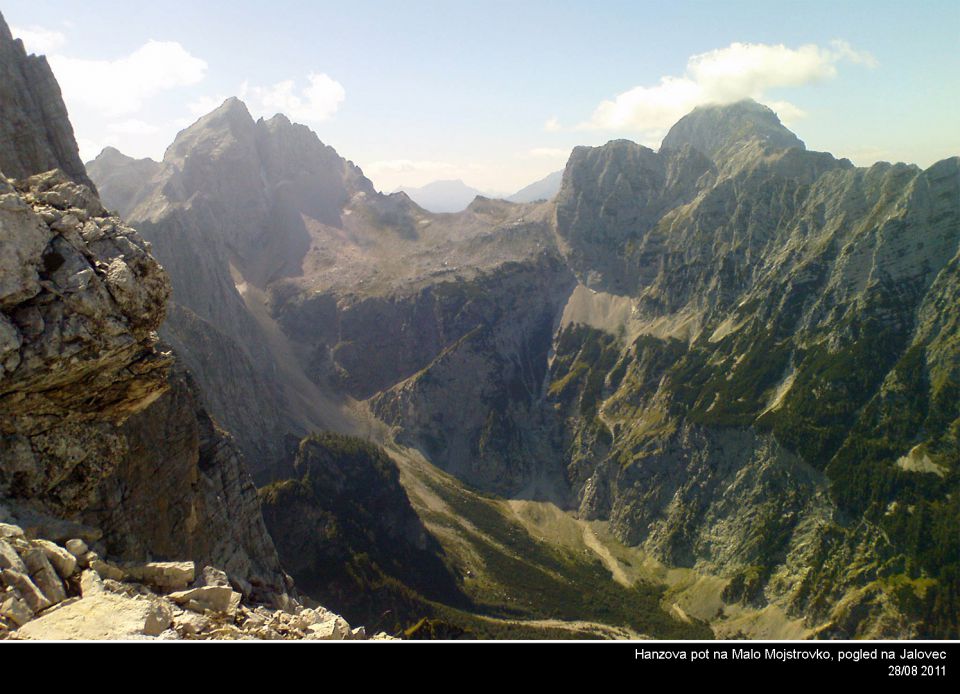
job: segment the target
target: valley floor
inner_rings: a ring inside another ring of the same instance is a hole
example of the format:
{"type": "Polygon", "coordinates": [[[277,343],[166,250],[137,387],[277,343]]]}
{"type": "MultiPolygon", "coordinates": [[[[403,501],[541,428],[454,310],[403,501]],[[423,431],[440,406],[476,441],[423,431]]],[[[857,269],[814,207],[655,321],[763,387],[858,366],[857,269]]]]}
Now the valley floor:
{"type": "Polygon", "coordinates": [[[475,627],[478,621],[499,627],[523,628],[525,637],[557,638],[564,631],[569,638],[633,639],[722,638],[805,639],[816,631],[789,617],[776,605],[760,609],[724,603],[721,596],[729,580],[690,569],[667,567],[638,548],[625,546],[614,537],[606,521],[583,521],[553,503],[492,497],[467,489],[462,482],[435,467],[417,451],[391,444],[386,447],[400,468],[401,480],[417,513],[444,550],[447,559],[462,577],[462,588],[478,608],[474,615],[451,609],[442,610],[448,620],[475,627]]]}

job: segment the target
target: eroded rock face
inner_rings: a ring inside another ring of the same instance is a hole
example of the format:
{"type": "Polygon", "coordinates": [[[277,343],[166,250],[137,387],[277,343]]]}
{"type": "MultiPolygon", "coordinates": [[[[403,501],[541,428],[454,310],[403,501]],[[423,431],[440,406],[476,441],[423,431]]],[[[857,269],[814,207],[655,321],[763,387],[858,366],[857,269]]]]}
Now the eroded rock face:
{"type": "Polygon", "coordinates": [[[104,530],[103,539],[112,554],[127,561],[142,561],[151,557],[171,560],[183,558],[217,566],[248,584],[246,591],[263,600],[288,591],[273,543],[263,523],[255,488],[234,440],[211,419],[204,408],[199,391],[189,375],[176,368],[169,381],[170,390],[143,414],[130,418],[119,431],[127,449],[120,465],[99,481],[94,508],[83,515],[104,530]]]}
{"type": "Polygon", "coordinates": [[[171,356],[157,349],[156,330],[162,320],[170,287],[168,278],[150,254],[144,241],[118,218],[107,216],[92,192],[55,171],[31,177],[18,185],[3,182],[0,222],[4,237],[4,259],[19,267],[4,269],[0,321],[6,334],[0,390],[0,449],[0,494],[21,497],[43,496],[57,499],[65,508],[78,509],[124,445],[109,428],[147,407],[165,391],[171,356]]]}

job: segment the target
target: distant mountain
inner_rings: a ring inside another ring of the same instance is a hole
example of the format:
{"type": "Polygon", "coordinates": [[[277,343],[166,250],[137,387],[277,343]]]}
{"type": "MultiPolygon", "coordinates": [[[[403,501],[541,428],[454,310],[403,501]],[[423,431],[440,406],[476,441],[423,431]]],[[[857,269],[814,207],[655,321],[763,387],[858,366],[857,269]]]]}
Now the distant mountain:
{"type": "Polygon", "coordinates": [[[137,197],[146,187],[147,182],[163,168],[160,163],[148,158],[136,159],[125,155],[113,147],[107,147],[94,160],[87,162],[86,168],[91,178],[100,181],[101,193],[104,200],[124,216],[128,216],[139,201],[137,197]]]}
{"type": "Polygon", "coordinates": [[[451,213],[463,211],[477,196],[495,197],[468,186],[462,180],[445,180],[428,183],[424,186],[416,188],[410,187],[399,187],[396,192],[404,192],[421,207],[428,211],[438,213],[451,213]]]}
{"type": "Polygon", "coordinates": [[[523,188],[511,196],[506,199],[511,202],[524,203],[552,199],[560,191],[563,175],[563,170],[554,172],[543,178],[523,188]]]}

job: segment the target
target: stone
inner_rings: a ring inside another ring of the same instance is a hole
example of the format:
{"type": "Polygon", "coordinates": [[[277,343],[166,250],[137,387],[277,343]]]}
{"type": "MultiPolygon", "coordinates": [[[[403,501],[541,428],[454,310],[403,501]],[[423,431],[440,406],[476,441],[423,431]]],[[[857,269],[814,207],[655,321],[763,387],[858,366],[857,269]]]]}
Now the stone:
{"type": "Polygon", "coordinates": [[[0,594],[0,615],[21,627],[35,616],[25,601],[21,599],[18,595],[11,591],[5,594],[0,594]]]}
{"type": "Polygon", "coordinates": [[[103,579],[109,579],[117,581],[123,581],[126,576],[124,570],[112,564],[101,559],[94,559],[89,562],[89,568],[93,570],[103,579]]]}
{"type": "Polygon", "coordinates": [[[353,634],[349,624],[341,617],[335,616],[330,619],[319,623],[310,625],[306,630],[307,634],[306,639],[311,640],[348,640],[352,638],[353,634]]]}
{"type": "Polygon", "coordinates": [[[22,554],[22,558],[27,567],[32,581],[43,593],[46,598],[53,604],[61,602],[67,598],[64,586],[59,576],[42,548],[34,546],[22,554]]]}
{"type": "Polygon", "coordinates": [[[208,610],[215,612],[231,614],[235,613],[241,599],[241,595],[233,590],[228,586],[206,586],[178,592],[171,593],[168,597],[176,603],[194,611],[201,612],[208,610]]]}
{"type": "Polygon", "coordinates": [[[17,638],[27,640],[133,640],[155,638],[169,626],[168,614],[164,606],[158,606],[156,599],[126,597],[108,592],[102,592],[59,607],[29,622],[16,632],[17,638]]]}
{"type": "Polygon", "coordinates": [[[29,575],[21,572],[8,569],[4,569],[0,574],[5,584],[12,587],[33,613],[38,613],[48,608],[53,604],[38,587],[34,584],[29,575]]]}
{"type": "Polygon", "coordinates": [[[88,550],[78,558],[78,565],[82,568],[89,568],[93,561],[99,560],[99,555],[95,552],[91,550],[88,550]]]}
{"type": "Polygon", "coordinates": [[[143,633],[150,636],[158,636],[168,629],[173,622],[173,612],[171,606],[163,600],[156,600],[151,602],[151,607],[146,611],[144,622],[143,633]]]}
{"type": "Polygon", "coordinates": [[[5,523],[0,523],[0,539],[20,538],[24,537],[24,532],[22,528],[16,525],[5,523]]]}
{"type": "Polygon", "coordinates": [[[123,569],[130,580],[141,582],[164,592],[182,590],[194,581],[195,573],[195,564],[191,562],[151,562],[140,566],[127,566],[123,569]]]}
{"type": "Polygon", "coordinates": [[[197,586],[211,586],[230,587],[231,583],[226,572],[211,566],[205,566],[197,580],[197,586]]]}
{"type": "Polygon", "coordinates": [[[0,596],[0,616],[11,621],[18,626],[22,626],[33,619],[33,613],[24,601],[12,592],[0,596]]]}
{"type": "Polygon", "coordinates": [[[74,557],[76,557],[79,561],[89,550],[88,546],[84,540],[77,538],[66,540],[65,547],[74,557]]]}
{"type": "Polygon", "coordinates": [[[104,590],[103,580],[97,572],[91,569],[86,569],[81,572],[80,587],[82,597],[86,598],[91,596],[104,590]]]}
{"type": "Polygon", "coordinates": [[[67,550],[50,541],[44,540],[37,540],[33,543],[40,548],[44,553],[46,557],[56,570],[60,577],[64,579],[68,578],[75,573],[77,566],[77,558],[67,550]]]}
{"type": "Polygon", "coordinates": [[[23,573],[27,573],[27,568],[13,546],[4,539],[0,539],[0,570],[5,569],[9,569],[23,573]]]}
{"type": "Polygon", "coordinates": [[[181,636],[195,636],[200,634],[209,629],[211,625],[210,619],[202,614],[190,611],[184,611],[174,617],[174,627],[181,636]]]}

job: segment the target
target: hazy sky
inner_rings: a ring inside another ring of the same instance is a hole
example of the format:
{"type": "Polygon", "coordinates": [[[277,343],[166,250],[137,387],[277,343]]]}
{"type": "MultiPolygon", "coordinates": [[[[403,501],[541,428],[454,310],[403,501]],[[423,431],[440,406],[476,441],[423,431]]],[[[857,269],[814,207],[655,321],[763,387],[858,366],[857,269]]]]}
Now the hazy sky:
{"type": "Polygon", "coordinates": [[[772,106],[811,149],[826,150],[865,166],[877,160],[908,161],[925,166],[960,150],[960,0],[875,0],[699,2],[425,1],[380,2],[210,1],[173,2],[4,0],[1,12],[31,52],[47,54],[60,82],[85,161],[110,144],[133,156],[159,159],[177,132],[233,94],[242,97],[256,117],[280,111],[314,129],[322,140],[359,165],[381,190],[457,177],[484,191],[509,193],[561,167],[572,147],[626,137],[656,148],[668,126],[698,103],[753,97],[772,106]]]}

